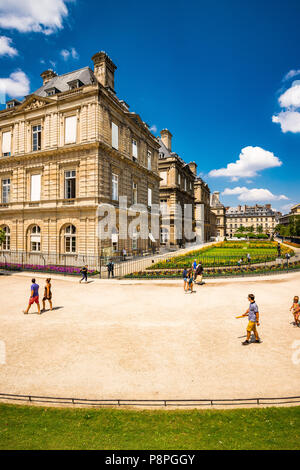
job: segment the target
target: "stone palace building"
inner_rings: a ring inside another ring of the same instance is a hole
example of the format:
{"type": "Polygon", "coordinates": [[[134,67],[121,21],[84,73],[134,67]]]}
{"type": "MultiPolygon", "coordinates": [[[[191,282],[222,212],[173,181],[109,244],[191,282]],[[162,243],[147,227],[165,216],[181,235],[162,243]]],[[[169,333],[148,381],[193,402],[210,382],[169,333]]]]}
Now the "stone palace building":
{"type": "Polygon", "coordinates": [[[11,99],[4,110],[0,111],[0,226],[7,236],[1,250],[30,253],[96,255],[118,253],[124,248],[130,253],[159,246],[159,240],[154,243],[152,234],[145,240],[125,236],[124,240],[120,239],[118,225],[109,239],[101,241],[97,236],[97,225],[99,221],[97,210],[99,204],[107,203],[119,208],[119,196],[127,196],[129,206],[135,203],[142,203],[150,210],[153,203],[159,205],[159,190],[158,153],[160,144],[138,114],[131,112],[127,103],[117,97],[114,84],[115,65],[105,52],[98,52],[92,58],[94,69],[87,67],[58,76],[50,69],[41,74],[42,82],[41,87],[21,101],[11,99]]]}

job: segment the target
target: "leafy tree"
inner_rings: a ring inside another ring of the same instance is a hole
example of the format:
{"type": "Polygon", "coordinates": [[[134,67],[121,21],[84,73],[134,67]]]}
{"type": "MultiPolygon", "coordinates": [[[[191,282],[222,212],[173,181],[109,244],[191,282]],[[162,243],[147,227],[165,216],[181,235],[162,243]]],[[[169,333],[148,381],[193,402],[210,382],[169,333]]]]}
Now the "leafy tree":
{"type": "Polygon", "coordinates": [[[4,243],[5,239],[5,234],[3,230],[1,228],[0,231],[0,246],[4,243]]]}
{"type": "Polygon", "coordinates": [[[261,225],[260,224],[257,228],[257,232],[261,234],[263,231],[263,226],[261,225]]]}
{"type": "Polygon", "coordinates": [[[246,227],[245,228],[242,224],[237,230],[238,233],[242,233],[246,231],[247,230],[246,227]]]}
{"type": "Polygon", "coordinates": [[[252,225],[248,228],[249,232],[253,233],[254,231],[254,225],[252,225]]]}

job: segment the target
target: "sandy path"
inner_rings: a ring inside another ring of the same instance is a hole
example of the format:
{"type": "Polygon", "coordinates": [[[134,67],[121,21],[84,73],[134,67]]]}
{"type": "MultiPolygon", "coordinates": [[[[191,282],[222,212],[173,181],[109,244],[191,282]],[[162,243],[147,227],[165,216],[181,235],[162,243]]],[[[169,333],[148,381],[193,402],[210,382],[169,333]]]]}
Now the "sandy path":
{"type": "MultiPolygon", "coordinates": [[[[62,308],[38,316],[33,313],[26,316],[21,313],[28,296],[30,277],[23,275],[0,276],[0,340],[5,342],[7,364],[0,365],[0,392],[95,398],[167,399],[234,398],[300,395],[300,329],[292,326],[292,316],[288,311],[293,294],[300,294],[300,272],[262,279],[208,280],[205,286],[197,287],[197,294],[184,294],[179,281],[166,282],[122,282],[96,281],[86,285],[79,285],[76,279],[53,279],[54,305],[62,308]],[[247,320],[235,320],[235,316],[244,312],[248,306],[247,297],[248,292],[254,292],[262,315],[260,331],[263,343],[242,347],[247,320]],[[298,340],[298,356],[293,347],[298,340]],[[297,360],[292,362],[293,353],[297,360]]],[[[45,280],[39,277],[38,282],[43,286],[45,280]]]]}

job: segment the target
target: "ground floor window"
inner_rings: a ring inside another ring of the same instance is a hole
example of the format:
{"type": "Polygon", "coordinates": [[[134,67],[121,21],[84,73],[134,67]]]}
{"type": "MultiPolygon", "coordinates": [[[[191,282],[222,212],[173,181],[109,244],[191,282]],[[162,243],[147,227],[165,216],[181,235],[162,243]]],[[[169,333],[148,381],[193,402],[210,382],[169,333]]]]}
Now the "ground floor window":
{"type": "Polygon", "coordinates": [[[166,244],[168,242],[169,238],[169,232],[167,228],[161,228],[160,233],[160,238],[161,244],[166,244]]]}
{"type": "Polygon", "coordinates": [[[40,252],[41,248],[41,231],[39,226],[36,225],[32,227],[30,234],[30,250],[33,252],[40,252]]]}
{"type": "Polygon", "coordinates": [[[76,253],[76,227],[73,225],[69,225],[65,227],[64,236],[64,241],[65,253],[76,253]]]}
{"type": "Polygon", "coordinates": [[[10,230],[8,226],[5,226],[0,229],[4,232],[5,236],[4,241],[2,244],[2,249],[5,250],[10,250],[10,230]]]}

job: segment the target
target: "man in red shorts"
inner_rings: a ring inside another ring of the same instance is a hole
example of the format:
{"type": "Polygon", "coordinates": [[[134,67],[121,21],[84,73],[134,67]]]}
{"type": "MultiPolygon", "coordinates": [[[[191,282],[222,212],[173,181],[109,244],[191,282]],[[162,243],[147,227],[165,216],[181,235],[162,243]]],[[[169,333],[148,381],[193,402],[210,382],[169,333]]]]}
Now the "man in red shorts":
{"type": "Polygon", "coordinates": [[[33,303],[37,303],[38,313],[39,315],[40,313],[39,294],[39,285],[37,284],[35,279],[32,279],[31,291],[31,295],[29,301],[29,303],[27,309],[22,313],[27,314],[28,314],[30,308],[33,303]]]}

